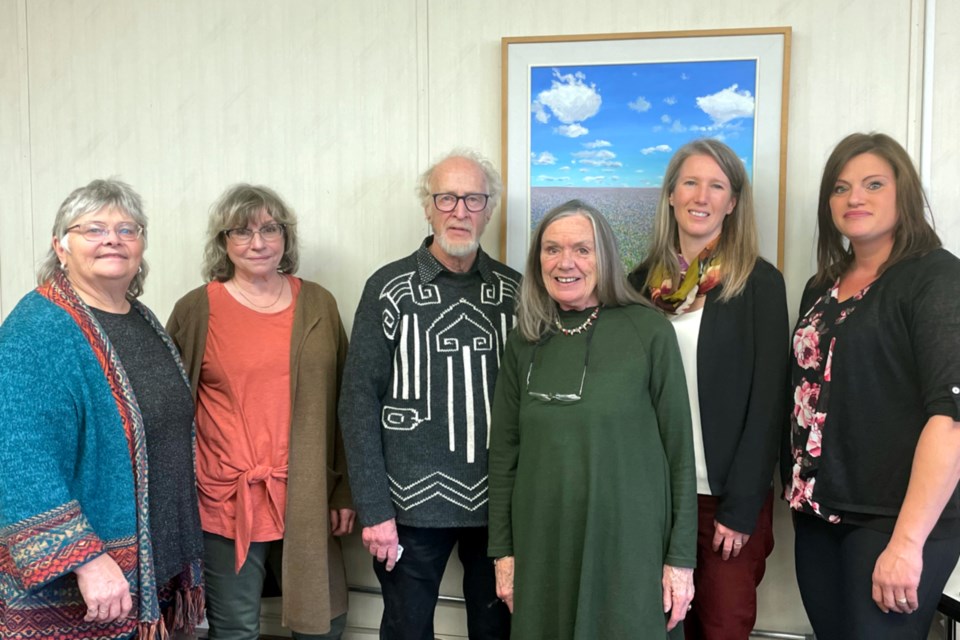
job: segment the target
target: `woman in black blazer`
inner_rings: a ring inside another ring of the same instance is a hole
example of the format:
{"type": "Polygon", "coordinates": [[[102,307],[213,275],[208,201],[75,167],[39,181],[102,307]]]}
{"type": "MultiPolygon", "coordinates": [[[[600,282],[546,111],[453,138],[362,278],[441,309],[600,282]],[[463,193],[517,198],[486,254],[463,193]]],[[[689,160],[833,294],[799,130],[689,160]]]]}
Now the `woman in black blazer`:
{"type": "Polygon", "coordinates": [[[764,576],[766,558],[772,552],[772,477],[785,415],[789,331],[784,281],[777,269],[759,257],[752,193],[743,163],[727,145],[712,139],[701,139],[681,147],[668,165],[658,207],[651,250],[645,261],[630,275],[630,281],[673,319],[686,370],[694,432],[699,514],[697,568],[694,575],[696,595],[685,623],[686,639],[747,640],[756,619],[756,587],[764,576]]]}

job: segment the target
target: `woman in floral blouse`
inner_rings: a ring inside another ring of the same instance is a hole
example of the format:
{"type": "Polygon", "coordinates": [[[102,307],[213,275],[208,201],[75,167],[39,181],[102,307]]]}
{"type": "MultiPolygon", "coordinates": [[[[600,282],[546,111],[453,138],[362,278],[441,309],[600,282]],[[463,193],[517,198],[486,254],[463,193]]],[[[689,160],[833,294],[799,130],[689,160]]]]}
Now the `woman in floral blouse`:
{"type": "Polygon", "coordinates": [[[925,203],[921,183],[908,155],[897,142],[883,134],[853,134],[841,141],[828,159],[821,183],[818,213],[818,269],[803,293],[800,318],[793,336],[792,371],[793,404],[788,459],[784,461],[786,496],[795,515],[797,576],[803,603],[819,640],[891,639],[926,638],[942,589],[960,554],[960,353],[960,260],[945,250],[924,215],[925,203]]]}

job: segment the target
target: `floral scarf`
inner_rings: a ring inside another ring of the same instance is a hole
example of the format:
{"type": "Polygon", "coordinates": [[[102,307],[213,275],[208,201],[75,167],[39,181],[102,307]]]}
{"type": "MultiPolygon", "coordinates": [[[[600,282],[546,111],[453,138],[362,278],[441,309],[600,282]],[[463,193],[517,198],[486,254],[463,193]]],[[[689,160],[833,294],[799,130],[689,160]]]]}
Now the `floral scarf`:
{"type": "Polygon", "coordinates": [[[678,251],[680,267],[680,284],[676,289],[666,269],[661,264],[654,267],[649,281],[656,284],[650,284],[650,299],[657,307],[671,314],[679,315],[685,312],[694,302],[696,298],[704,296],[721,282],[720,260],[713,253],[720,238],[710,242],[689,265],[678,251]]]}

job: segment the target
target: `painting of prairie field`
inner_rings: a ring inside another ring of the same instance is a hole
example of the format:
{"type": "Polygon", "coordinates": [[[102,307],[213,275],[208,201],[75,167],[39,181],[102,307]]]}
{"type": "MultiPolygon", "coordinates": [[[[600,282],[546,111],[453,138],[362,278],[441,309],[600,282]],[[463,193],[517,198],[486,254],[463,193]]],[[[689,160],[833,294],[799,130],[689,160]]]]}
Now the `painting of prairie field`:
{"type": "Polygon", "coordinates": [[[531,187],[531,229],[537,225],[547,211],[572,199],[579,199],[601,211],[606,217],[618,239],[621,258],[627,272],[645,257],[653,229],[654,215],[659,197],[660,188],[586,187],[531,187]]]}
{"type": "Polygon", "coordinates": [[[677,151],[693,139],[708,138],[723,141],[740,158],[751,181],[756,208],[761,255],[780,266],[782,257],[783,205],[785,147],[783,133],[787,89],[786,78],[788,29],[771,29],[504,38],[504,141],[503,257],[510,266],[522,268],[534,228],[549,209],[572,199],[584,200],[607,216],[617,236],[624,265],[629,271],[645,258],[652,236],[656,208],[668,164],[677,151]]]}
{"type": "Polygon", "coordinates": [[[616,232],[624,265],[628,271],[644,258],[652,234],[653,218],[665,169],[674,151],[688,141],[704,137],[719,138],[734,149],[751,175],[753,158],[756,59],[532,68],[530,74],[532,100],[530,111],[530,224],[533,229],[548,209],[577,197],[604,212],[616,232]]]}

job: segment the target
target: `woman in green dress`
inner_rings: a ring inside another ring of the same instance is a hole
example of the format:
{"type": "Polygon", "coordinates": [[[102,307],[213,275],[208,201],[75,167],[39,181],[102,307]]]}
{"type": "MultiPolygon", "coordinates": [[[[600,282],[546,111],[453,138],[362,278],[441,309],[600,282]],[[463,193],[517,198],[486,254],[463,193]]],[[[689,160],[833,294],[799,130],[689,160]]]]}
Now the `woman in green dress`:
{"type": "Polygon", "coordinates": [[[508,339],[495,392],[489,462],[489,554],[495,558],[498,594],[513,611],[513,640],[554,639],[682,638],[682,621],[693,597],[692,574],[696,556],[696,490],[689,406],[680,354],[671,324],[631,289],[625,278],[611,227],[597,210],[575,199],[548,212],[535,232],[520,293],[517,328],[508,339]]]}

